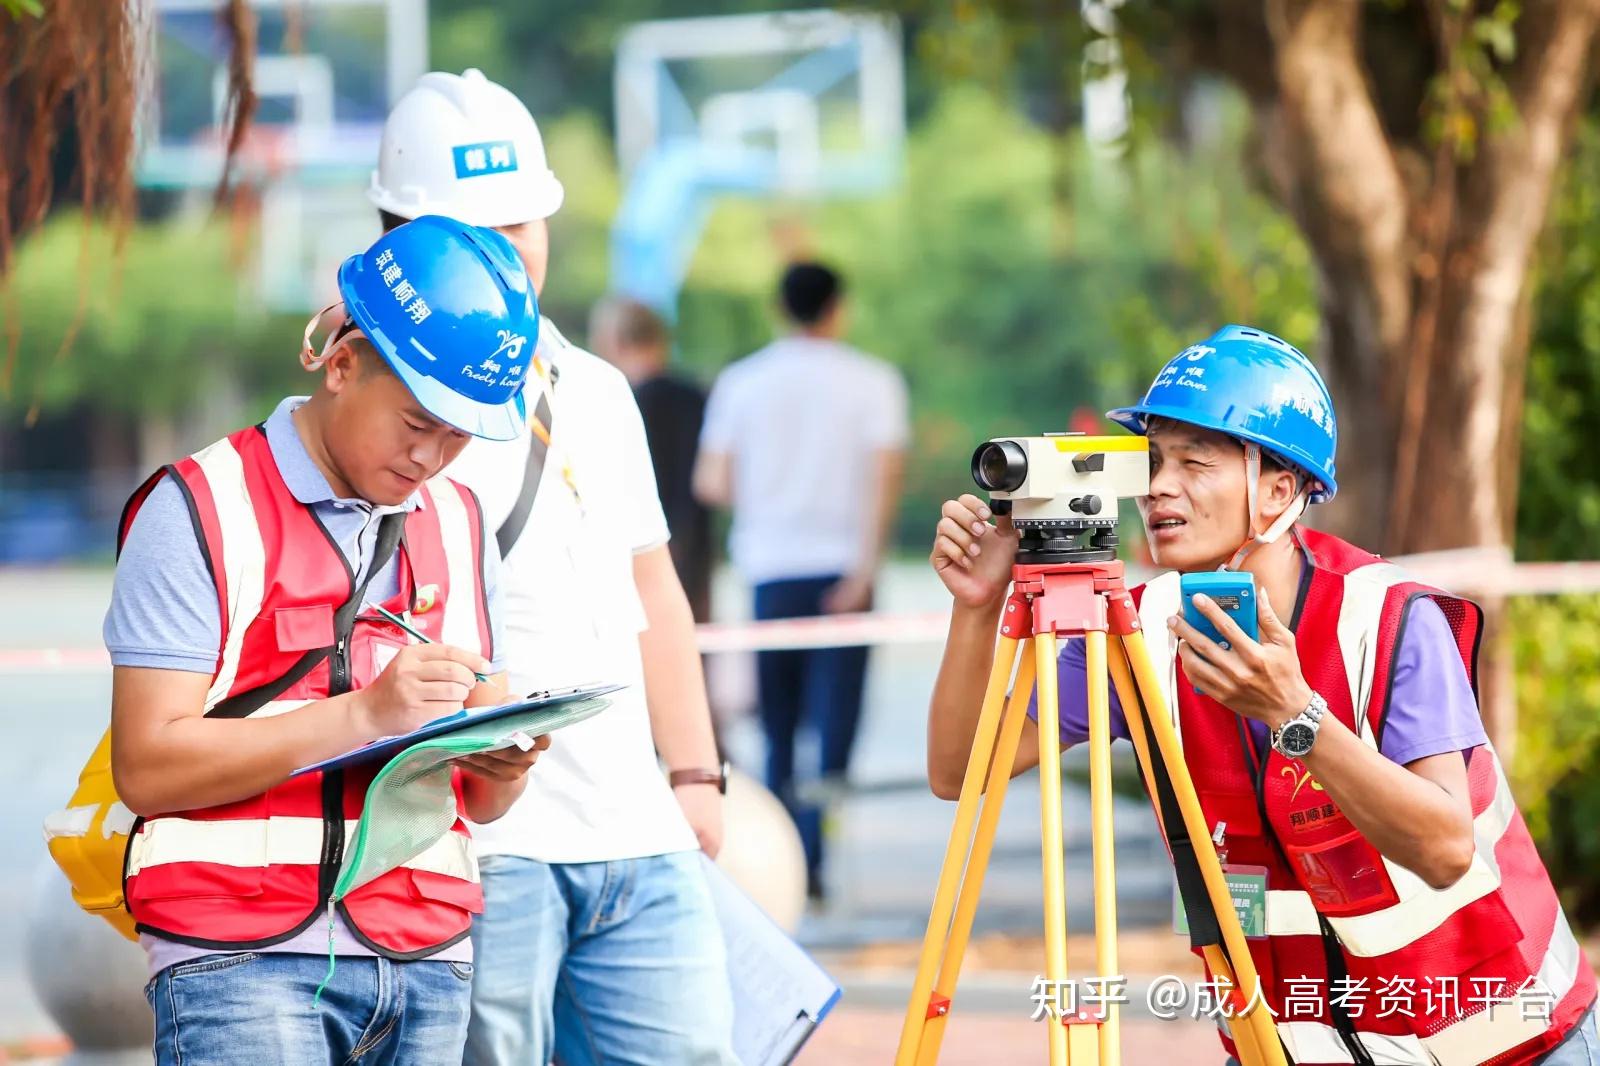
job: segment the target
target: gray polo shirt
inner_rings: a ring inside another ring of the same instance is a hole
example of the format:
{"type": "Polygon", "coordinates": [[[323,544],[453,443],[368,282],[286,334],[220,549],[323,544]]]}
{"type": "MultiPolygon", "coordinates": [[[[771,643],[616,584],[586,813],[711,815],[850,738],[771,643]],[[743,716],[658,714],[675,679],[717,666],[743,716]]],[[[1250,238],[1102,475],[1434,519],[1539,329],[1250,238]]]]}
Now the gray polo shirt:
{"type": "MultiPolygon", "coordinates": [[[[220,610],[214,581],[204,561],[185,500],[172,480],[163,478],[144,501],[124,541],[116,571],[111,602],[103,627],[104,641],[114,665],[213,674],[221,646],[220,610]]],[[[282,401],[264,424],[269,449],[290,492],[321,521],[349,561],[359,583],[373,559],[380,515],[393,511],[409,511],[421,504],[419,493],[395,507],[376,506],[363,500],[337,497],[303,445],[290,413],[307,399],[293,396],[282,401]]],[[[501,671],[502,626],[498,552],[489,551],[483,561],[487,607],[495,653],[492,670],[501,671]]],[[[184,945],[141,934],[152,977],[169,966],[218,951],[184,945]]],[[[319,921],[295,938],[260,951],[327,955],[329,947],[328,923],[319,921]]],[[[377,572],[367,590],[366,603],[380,603],[398,594],[400,573],[396,556],[377,572]]],[[[371,956],[336,915],[334,933],[334,953],[345,956],[371,956]]],[[[465,939],[430,958],[436,961],[471,961],[471,941],[465,939]]]]}

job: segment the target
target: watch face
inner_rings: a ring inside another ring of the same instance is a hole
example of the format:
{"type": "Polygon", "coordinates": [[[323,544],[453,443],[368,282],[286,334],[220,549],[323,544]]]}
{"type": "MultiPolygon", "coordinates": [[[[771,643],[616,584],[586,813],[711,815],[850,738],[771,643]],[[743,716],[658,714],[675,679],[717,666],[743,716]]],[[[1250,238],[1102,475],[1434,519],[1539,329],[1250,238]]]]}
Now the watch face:
{"type": "Polygon", "coordinates": [[[1283,727],[1279,739],[1280,749],[1290,757],[1298,757],[1310,752],[1317,732],[1311,726],[1302,722],[1291,722],[1283,727]]]}

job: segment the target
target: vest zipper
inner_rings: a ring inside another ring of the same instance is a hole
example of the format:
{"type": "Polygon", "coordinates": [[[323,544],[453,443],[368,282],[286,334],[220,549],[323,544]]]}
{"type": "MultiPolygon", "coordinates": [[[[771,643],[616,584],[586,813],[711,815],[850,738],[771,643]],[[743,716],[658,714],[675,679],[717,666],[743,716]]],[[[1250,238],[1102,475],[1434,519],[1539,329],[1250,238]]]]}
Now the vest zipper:
{"type": "MultiPolygon", "coordinates": [[[[345,842],[344,823],[343,770],[325,771],[322,777],[323,845],[318,880],[319,898],[331,908],[331,898],[341,867],[345,842]]],[[[335,647],[329,658],[329,696],[338,696],[351,690],[350,631],[335,631],[335,647]]],[[[351,566],[337,542],[321,521],[316,519],[346,571],[349,590],[347,600],[357,595],[357,570],[351,566]]],[[[357,538],[357,563],[360,563],[361,542],[371,518],[370,512],[357,538]]],[[[355,625],[353,614],[350,629],[355,625]]]]}
{"type": "MultiPolygon", "coordinates": [[[[351,634],[347,632],[336,632],[335,650],[330,663],[330,685],[332,694],[340,694],[350,690],[351,668],[349,659],[351,634]]],[[[367,531],[371,528],[374,517],[372,510],[367,508],[362,526],[356,537],[357,566],[353,568],[346,564],[350,585],[350,598],[357,594],[357,578],[363,570],[362,545],[367,531]]],[[[349,627],[353,630],[355,617],[361,612],[359,603],[349,627]]],[[[375,554],[369,565],[375,568],[378,564],[375,545],[375,554]]]]}
{"type": "Polygon", "coordinates": [[[350,691],[349,642],[347,636],[340,634],[337,638],[333,654],[330,658],[330,693],[336,695],[350,691]]]}

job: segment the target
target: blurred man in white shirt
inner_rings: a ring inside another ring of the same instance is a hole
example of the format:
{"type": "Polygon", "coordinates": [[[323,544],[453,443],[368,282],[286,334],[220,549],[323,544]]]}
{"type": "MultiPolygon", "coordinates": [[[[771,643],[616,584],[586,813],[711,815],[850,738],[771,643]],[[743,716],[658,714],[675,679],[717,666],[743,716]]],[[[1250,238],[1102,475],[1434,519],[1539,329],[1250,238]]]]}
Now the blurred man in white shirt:
{"type": "MultiPolygon", "coordinates": [[[[907,394],[903,378],[893,366],[842,343],[846,308],[839,274],[819,263],[797,263],[784,272],[778,296],[790,333],[722,371],[708,402],[695,478],[696,493],[710,505],[731,507],[730,555],[735,566],[754,589],[754,612],[758,620],[868,611],[899,498],[908,428],[907,394]]],[[[817,732],[821,779],[840,779],[846,772],[860,714],[867,648],[855,647],[760,652],[758,659],[759,711],[768,742],[767,783],[788,805],[805,845],[810,895],[823,896],[823,847],[820,809],[797,798],[794,752],[796,731],[804,722],[817,732]]]]}

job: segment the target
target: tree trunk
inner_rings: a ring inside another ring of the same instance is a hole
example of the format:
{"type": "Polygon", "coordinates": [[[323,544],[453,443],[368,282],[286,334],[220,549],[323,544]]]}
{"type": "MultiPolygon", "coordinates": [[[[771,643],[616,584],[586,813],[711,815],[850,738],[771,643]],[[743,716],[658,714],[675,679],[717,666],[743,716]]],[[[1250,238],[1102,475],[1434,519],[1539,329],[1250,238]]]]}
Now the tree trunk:
{"type": "Polygon", "coordinates": [[[1386,515],[1399,389],[1397,374],[1408,338],[1412,286],[1409,262],[1408,199],[1397,163],[1368,88],[1359,47],[1360,5],[1343,0],[1270,0],[1266,22],[1274,44],[1277,101],[1256,111],[1271,152],[1267,172],[1310,245],[1316,266],[1322,330],[1316,349],[1340,417],[1339,469],[1357,475],[1344,477],[1337,500],[1318,519],[1349,539],[1372,547],[1379,544],[1386,515]]]}
{"type": "MultiPolygon", "coordinates": [[[[1405,552],[1507,544],[1515,501],[1522,388],[1527,353],[1531,263],[1575,121],[1589,86],[1589,69],[1600,3],[1547,0],[1526,7],[1517,23],[1518,59],[1506,78],[1519,117],[1509,128],[1485,137],[1476,159],[1460,173],[1460,202],[1442,268],[1437,321],[1421,405],[1414,492],[1397,502],[1397,539],[1388,549],[1405,552]]],[[[1516,712],[1497,623],[1484,644],[1482,705],[1492,740],[1509,747],[1514,736],[1516,712]]],[[[1495,623],[1505,614],[1501,603],[1487,605],[1495,623]]]]}
{"type": "MultiPolygon", "coordinates": [[[[1393,147],[1380,119],[1360,53],[1361,5],[1347,0],[1266,0],[1266,20],[1273,46],[1276,93],[1253,95],[1269,181],[1304,233],[1316,261],[1323,330],[1317,352],[1339,411],[1341,490],[1326,519],[1335,530],[1365,546],[1394,553],[1508,544],[1514,512],[1523,379],[1528,348],[1529,268],[1575,120],[1586,96],[1600,0],[1531,0],[1516,22],[1516,56],[1504,79],[1517,117],[1507,128],[1483,133],[1474,159],[1463,163],[1441,151],[1416,200],[1407,195],[1393,147]]],[[[1481,701],[1490,737],[1509,754],[1515,731],[1512,674],[1499,624],[1504,602],[1490,602],[1480,675],[1481,701]]]]}

